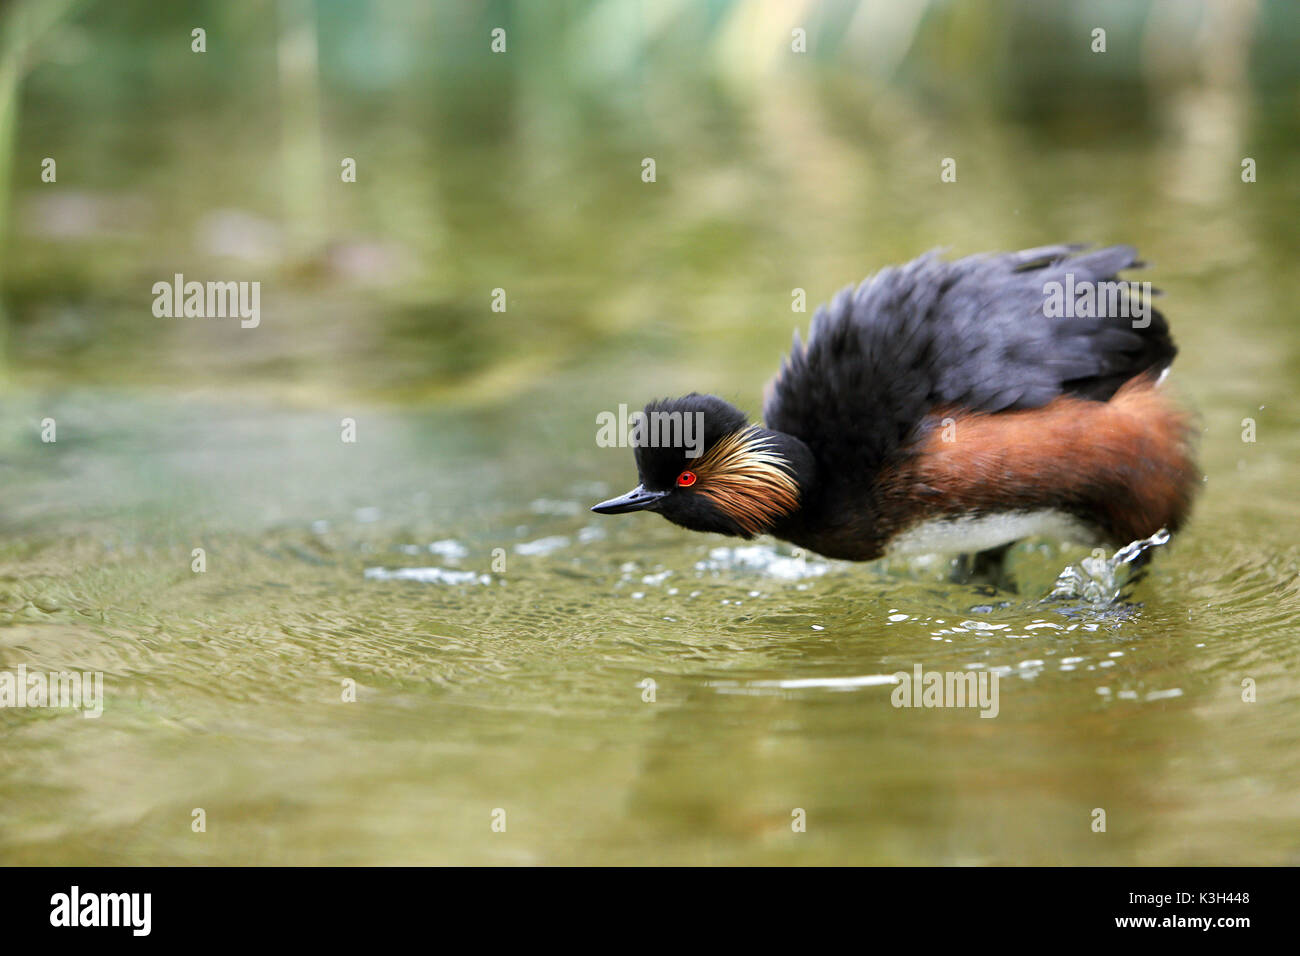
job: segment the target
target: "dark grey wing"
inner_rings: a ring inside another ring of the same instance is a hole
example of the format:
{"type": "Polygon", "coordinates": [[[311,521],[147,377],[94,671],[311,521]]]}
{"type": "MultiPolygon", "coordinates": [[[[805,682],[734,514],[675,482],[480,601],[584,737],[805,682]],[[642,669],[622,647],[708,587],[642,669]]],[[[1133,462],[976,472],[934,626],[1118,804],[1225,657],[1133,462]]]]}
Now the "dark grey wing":
{"type": "Polygon", "coordinates": [[[931,252],[906,265],[884,270],[855,288],[848,287],[815,314],[806,347],[797,341],[770,389],[763,413],[768,427],[796,435],[817,449],[855,447],[845,464],[877,465],[935,407],[952,406],[989,412],[1038,407],[1065,393],[1105,401],[1127,380],[1144,371],[1168,367],[1176,352],[1163,317],[1154,309],[1139,315],[1150,299],[1117,278],[1120,271],[1141,266],[1132,247],[1118,246],[1082,253],[1079,246],[1059,245],[1006,254],[974,256],[947,263],[931,252]],[[1110,283],[1121,283],[1113,295],[1094,295],[1093,317],[1058,317],[1051,314],[1067,290],[1111,289],[1110,283]],[[1060,283],[1061,294],[1053,300],[1053,283],[1060,283]]]}
{"type": "Polygon", "coordinates": [[[1143,267],[1133,247],[1117,246],[1081,253],[1078,246],[1056,246],[997,256],[978,256],[956,261],[947,267],[954,279],[937,302],[930,327],[949,331],[934,338],[936,378],[934,396],[937,402],[993,412],[1038,407],[1063,393],[1107,401],[1124,382],[1145,371],[1168,368],[1176,353],[1165,318],[1151,306],[1149,285],[1119,279],[1120,271],[1143,267]],[[1064,316],[1059,308],[1072,293],[1073,300],[1064,316]]]}

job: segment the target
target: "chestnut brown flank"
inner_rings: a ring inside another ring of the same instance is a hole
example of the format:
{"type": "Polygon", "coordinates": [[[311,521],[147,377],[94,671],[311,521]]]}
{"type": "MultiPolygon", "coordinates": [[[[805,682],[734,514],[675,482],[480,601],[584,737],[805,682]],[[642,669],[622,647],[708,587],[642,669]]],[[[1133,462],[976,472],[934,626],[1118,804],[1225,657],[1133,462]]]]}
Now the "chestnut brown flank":
{"type": "Polygon", "coordinates": [[[1151,535],[1163,527],[1176,531],[1185,519],[1200,477],[1192,456],[1192,427],[1189,415],[1167,399],[1146,374],[1129,381],[1107,403],[1062,395],[1039,409],[992,414],[936,410],[930,418],[930,429],[903,464],[881,479],[886,503],[919,517],[1048,508],[1061,510],[1087,519],[1118,544],[1151,535]],[[953,420],[945,429],[943,419],[953,420]]]}

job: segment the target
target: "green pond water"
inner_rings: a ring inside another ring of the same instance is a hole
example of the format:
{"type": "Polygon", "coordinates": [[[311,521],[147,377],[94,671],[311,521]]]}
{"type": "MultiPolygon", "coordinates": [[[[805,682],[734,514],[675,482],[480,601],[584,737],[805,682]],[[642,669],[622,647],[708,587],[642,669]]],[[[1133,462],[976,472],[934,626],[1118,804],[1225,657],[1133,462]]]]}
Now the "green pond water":
{"type": "Polygon", "coordinates": [[[56,709],[0,709],[0,862],[11,864],[847,864],[1300,864],[1300,504],[1300,339],[1296,228],[1300,158],[1269,118],[1211,96],[1110,117],[1134,135],[1114,136],[1087,111],[1033,124],[785,77],[742,97],[684,81],[595,126],[544,107],[563,95],[515,89],[512,120],[447,99],[326,109],[326,153],[362,157],[355,192],[330,183],[308,200],[324,240],[299,253],[282,209],[275,105],[245,91],[240,109],[186,88],[187,109],[139,113],[104,94],[52,113],[39,84],[17,140],[18,169],[61,155],[60,185],[18,184],[5,285],[9,313],[0,435],[0,669],[102,671],[103,716],[56,709]],[[784,544],[688,534],[651,515],[600,518],[588,506],[635,483],[631,450],[596,447],[596,414],[698,388],[758,413],[762,386],[815,304],[875,269],[941,245],[961,254],[1059,241],[1133,242],[1142,251],[1181,350],[1169,386],[1199,413],[1205,486],[1190,524],[1116,604],[1044,601],[1057,575],[1088,552],[1031,542],[1014,554],[1018,593],[949,584],[943,563],[849,564],[793,555],[784,544]],[[150,286],[174,275],[263,281],[261,325],[153,317],[150,286]],[[915,667],[1000,674],[1000,710],[894,708],[885,676],[915,667]],[[940,184],[939,159],[959,156],[958,183],[940,184]],[[1239,180],[1245,149],[1261,162],[1257,184],[1239,180]],[[643,156],[658,157],[658,182],[640,181],[643,156]],[[807,290],[809,313],[791,312],[792,289],[807,290]],[[490,310],[496,287],[509,296],[505,314],[490,310]]]}
{"type": "Polygon", "coordinates": [[[1015,556],[1023,593],[991,595],[944,582],[943,569],[798,560],[785,547],[689,535],[652,516],[600,519],[585,508],[631,481],[630,451],[594,449],[594,422],[562,402],[515,406],[514,414],[357,410],[359,442],[339,441],[339,412],[286,410],[260,401],[165,400],[71,391],[9,406],[0,579],[0,665],[104,672],[106,705],[98,720],[56,710],[4,710],[0,853],[7,863],[363,863],[780,862],[1295,863],[1300,697],[1293,462],[1300,429],[1284,412],[1286,380],[1270,359],[1225,376],[1209,336],[1184,318],[1185,382],[1205,417],[1208,484],[1194,520],[1121,607],[1040,605],[1056,573],[1084,553],[1025,547],[1015,556]],[[1000,671],[998,718],[967,710],[896,710],[888,686],[850,680],[914,668],[1000,671]],[[1265,439],[1243,445],[1236,417],[1258,414],[1265,439]],[[60,424],[57,444],[39,443],[36,423],[48,414],[60,424]],[[207,833],[190,832],[195,807],[207,812],[207,833]],[[1089,828],[1096,807],[1109,815],[1105,835],[1089,828]],[[791,832],[793,809],[806,810],[807,832],[791,832]],[[1258,702],[1242,702],[1243,679],[1256,681],[1258,702]],[[507,810],[506,833],[490,829],[495,809],[507,810]],[[192,572],[192,549],[202,547],[207,571],[192,572]],[[342,702],[344,679],[356,681],[356,702],[342,702]]]}

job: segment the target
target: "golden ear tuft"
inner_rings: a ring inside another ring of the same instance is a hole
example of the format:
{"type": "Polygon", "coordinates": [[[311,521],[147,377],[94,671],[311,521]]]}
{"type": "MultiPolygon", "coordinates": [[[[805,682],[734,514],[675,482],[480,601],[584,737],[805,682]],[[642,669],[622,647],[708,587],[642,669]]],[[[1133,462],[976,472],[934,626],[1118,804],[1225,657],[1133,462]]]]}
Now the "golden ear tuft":
{"type": "Polygon", "coordinates": [[[699,480],[695,490],[707,498],[752,536],[768,530],[776,519],[795,510],[799,504],[799,486],[787,469],[785,459],[773,450],[770,440],[754,425],[723,438],[700,459],[695,469],[699,480]]]}

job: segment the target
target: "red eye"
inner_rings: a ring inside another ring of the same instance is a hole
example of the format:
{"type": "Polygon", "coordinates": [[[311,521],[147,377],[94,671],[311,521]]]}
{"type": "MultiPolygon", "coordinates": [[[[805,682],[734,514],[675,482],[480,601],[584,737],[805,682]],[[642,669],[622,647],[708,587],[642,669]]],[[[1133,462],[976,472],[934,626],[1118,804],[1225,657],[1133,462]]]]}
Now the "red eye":
{"type": "Polygon", "coordinates": [[[688,470],[682,472],[677,478],[676,483],[678,487],[688,487],[696,483],[698,477],[692,472],[688,470]]]}

